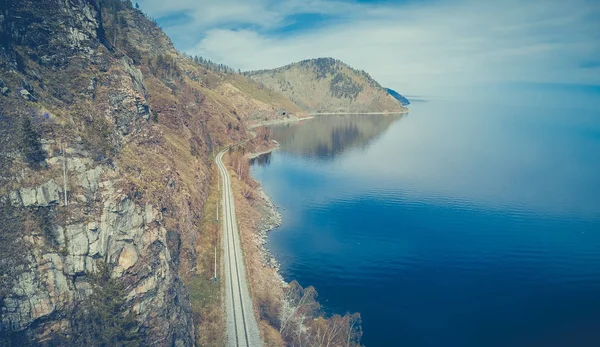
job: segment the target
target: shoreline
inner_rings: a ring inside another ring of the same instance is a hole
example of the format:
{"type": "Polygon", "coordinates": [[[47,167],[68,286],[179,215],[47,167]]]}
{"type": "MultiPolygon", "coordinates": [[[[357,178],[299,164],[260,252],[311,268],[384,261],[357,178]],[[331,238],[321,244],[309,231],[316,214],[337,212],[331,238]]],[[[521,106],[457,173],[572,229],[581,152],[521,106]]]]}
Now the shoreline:
{"type": "Polygon", "coordinates": [[[313,116],[326,115],[389,115],[402,114],[406,114],[410,112],[406,109],[405,111],[385,112],[331,112],[313,113],[309,113],[309,115],[315,117],[313,116]]]}
{"type": "Polygon", "coordinates": [[[260,247],[260,251],[263,257],[263,265],[268,266],[274,269],[277,277],[285,286],[287,283],[283,278],[280,271],[280,263],[272,253],[266,246],[268,242],[268,233],[276,229],[281,226],[283,220],[281,215],[278,210],[278,208],[273,202],[270,196],[269,197],[263,189],[261,185],[256,189],[263,202],[263,206],[259,211],[262,217],[261,220],[257,226],[257,235],[260,247]]]}
{"type": "MultiPolygon", "coordinates": [[[[279,228],[283,221],[279,206],[275,205],[271,197],[265,192],[261,183],[250,175],[250,179],[257,184],[249,184],[254,193],[255,203],[241,203],[251,209],[252,213],[245,215],[255,215],[253,224],[246,223],[246,230],[247,240],[253,243],[253,251],[248,252],[250,262],[255,275],[251,277],[251,291],[255,305],[255,314],[260,317],[261,329],[266,345],[271,346],[298,345],[298,342],[307,341],[313,338],[313,334],[318,334],[322,327],[342,329],[348,333],[348,338],[344,337],[334,345],[363,346],[359,343],[363,332],[361,327],[356,328],[356,324],[360,324],[360,315],[356,313],[337,314],[311,313],[307,316],[302,315],[298,316],[294,315],[288,317],[290,323],[303,328],[298,334],[280,330],[276,323],[282,313],[298,309],[302,306],[287,294],[290,289],[295,293],[304,293],[305,288],[310,293],[316,293],[314,287],[307,283],[304,288],[293,277],[287,279],[283,277],[281,264],[273,253],[267,248],[269,233],[279,228]],[[347,343],[352,340],[352,344],[347,343]]],[[[311,303],[321,305],[315,297],[302,295],[301,302],[306,298],[311,303]]],[[[239,199],[245,200],[240,191],[239,199]]],[[[259,155],[263,152],[258,152],[251,155],[259,155]]],[[[277,148],[271,148],[267,152],[271,151],[277,148]]]]}
{"type": "Polygon", "coordinates": [[[280,144],[272,140],[273,141],[277,144],[276,145],[264,151],[256,152],[251,153],[247,155],[247,159],[250,160],[256,159],[262,155],[270,153],[280,148],[281,147],[280,144]]]}
{"type": "Polygon", "coordinates": [[[290,118],[269,120],[270,121],[262,121],[248,126],[247,129],[250,130],[263,126],[267,126],[279,124],[294,123],[315,118],[316,116],[327,115],[388,115],[407,114],[411,111],[407,107],[407,109],[401,111],[383,112],[324,112],[308,113],[306,117],[301,118],[294,115],[290,115],[290,118]]]}
{"type": "MultiPolygon", "coordinates": [[[[262,259],[263,266],[268,266],[274,269],[277,276],[284,286],[287,284],[280,272],[280,263],[265,245],[268,243],[268,233],[278,228],[282,224],[283,220],[281,215],[279,212],[279,207],[275,205],[271,198],[264,190],[261,183],[252,176],[250,177],[259,184],[255,189],[263,203],[257,209],[261,216],[261,218],[256,227],[255,230],[262,259]]],[[[276,145],[264,151],[250,153],[247,157],[249,161],[265,154],[271,153],[271,152],[280,148],[280,144],[275,141],[276,145]]]]}
{"type": "Polygon", "coordinates": [[[276,119],[268,121],[259,122],[248,126],[247,129],[249,130],[257,128],[262,126],[266,126],[279,124],[294,123],[299,122],[305,120],[312,119],[315,117],[311,116],[301,118],[296,116],[290,116],[290,118],[280,119],[276,119]]]}
{"type": "MultiPolygon", "coordinates": [[[[263,258],[263,265],[268,266],[273,268],[279,279],[285,286],[287,284],[280,272],[280,263],[272,253],[267,249],[266,245],[268,242],[268,233],[278,228],[282,223],[282,217],[278,210],[280,208],[274,204],[270,196],[264,190],[261,183],[253,177],[251,178],[259,184],[255,189],[263,202],[262,206],[258,208],[261,215],[261,220],[256,227],[255,230],[261,254],[263,258]]],[[[299,118],[295,116],[290,116],[294,118],[283,119],[279,119],[263,122],[249,126],[248,130],[263,126],[267,126],[277,124],[294,123],[314,118],[320,115],[386,115],[405,114],[409,113],[409,108],[402,111],[392,112],[361,112],[357,113],[339,112],[315,113],[308,113],[309,117],[299,118]]],[[[249,161],[279,149],[282,146],[274,140],[275,146],[263,151],[249,153],[245,156],[249,161]]]]}

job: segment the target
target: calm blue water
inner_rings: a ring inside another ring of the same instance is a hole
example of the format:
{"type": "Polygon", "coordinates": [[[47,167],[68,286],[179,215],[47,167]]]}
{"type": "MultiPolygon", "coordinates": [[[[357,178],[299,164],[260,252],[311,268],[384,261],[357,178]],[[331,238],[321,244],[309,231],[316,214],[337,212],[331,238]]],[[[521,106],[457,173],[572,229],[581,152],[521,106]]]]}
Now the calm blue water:
{"type": "Polygon", "coordinates": [[[272,128],[274,138],[283,144],[282,149],[252,165],[252,173],[281,208],[285,223],[270,235],[269,247],[282,263],[282,273],[287,280],[297,279],[302,285],[315,285],[324,308],[337,313],[360,311],[363,319],[363,342],[368,346],[600,346],[600,115],[594,107],[528,105],[512,106],[495,103],[460,103],[448,99],[411,104],[411,113],[405,117],[345,116],[310,120],[300,124],[272,128]]]}

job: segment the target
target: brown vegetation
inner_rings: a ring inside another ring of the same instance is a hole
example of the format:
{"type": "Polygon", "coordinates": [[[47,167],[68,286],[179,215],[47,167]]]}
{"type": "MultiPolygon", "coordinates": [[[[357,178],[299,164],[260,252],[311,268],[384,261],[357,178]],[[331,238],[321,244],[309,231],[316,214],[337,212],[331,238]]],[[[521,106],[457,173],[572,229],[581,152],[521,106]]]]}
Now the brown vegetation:
{"type": "Polygon", "coordinates": [[[196,326],[196,346],[212,346],[216,347],[224,345],[224,331],[223,292],[222,269],[217,264],[217,281],[215,282],[214,256],[216,251],[219,257],[222,253],[222,248],[219,239],[219,224],[217,220],[217,206],[220,202],[220,194],[217,188],[219,176],[214,166],[211,175],[212,179],[210,183],[211,188],[210,193],[205,203],[195,245],[196,262],[193,270],[182,274],[185,285],[190,294],[194,322],[196,326]]]}
{"type": "Polygon", "coordinates": [[[230,158],[230,164],[239,179],[243,181],[248,185],[253,186],[253,181],[250,176],[250,172],[249,165],[248,161],[245,156],[245,151],[244,147],[231,147],[229,152],[230,158]]]}

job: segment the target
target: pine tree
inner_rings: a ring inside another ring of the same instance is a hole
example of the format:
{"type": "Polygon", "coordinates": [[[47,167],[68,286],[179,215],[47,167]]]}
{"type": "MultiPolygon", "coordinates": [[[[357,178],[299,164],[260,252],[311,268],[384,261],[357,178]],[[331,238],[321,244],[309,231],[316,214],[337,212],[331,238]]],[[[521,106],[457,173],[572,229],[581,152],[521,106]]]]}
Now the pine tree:
{"type": "Polygon", "coordinates": [[[123,346],[127,347],[140,346],[142,341],[142,336],[134,314],[126,309],[125,288],[122,282],[109,276],[111,272],[108,265],[104,263],[99,263],[97,273],[90,276],[93,293],[74,310],[73,320],[72,324],[74,332],[74,345],[89,346],[123,346]]]}
{"type": "Polygon", "coordinates": [[[22,126],[23,142],[23,150],[25,157],[26,162],[32,167],[38,168],[42,162],[46,160],[46,153],[43,149],[40,140],[40,135],[34,128],[30,119],[28,117],[23,120],[22,126]]]}

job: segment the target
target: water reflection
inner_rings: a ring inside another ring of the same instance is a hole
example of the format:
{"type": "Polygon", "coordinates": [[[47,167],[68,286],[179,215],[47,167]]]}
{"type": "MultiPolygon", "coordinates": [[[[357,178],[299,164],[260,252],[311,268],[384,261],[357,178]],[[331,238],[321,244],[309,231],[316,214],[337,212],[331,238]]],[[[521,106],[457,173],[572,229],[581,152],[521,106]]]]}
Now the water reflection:
{"type": "Polygon", "coordinates": [[[284,278],[315,286],[326,309],[339,313],[359,311],[363,318],[364,344],[368,346],[524,347],[535,346],[599,346],[600,278],[600,163],[597,159],[600,149],[598,112],[574,109],[570,103],[550,111],[535,105],[491,104],[445,100],[424,103],[413,103],[411,116],[400,123],[385,117],[325,117],[296,125],[275,128],[272,135],[286,147],[264,159],[268,166],[253,165],[252,174],[282,209],[283,225],[269,236],[269,249],[279,260],[284,278]],[[367,150],[347,150],[357,146],[368,146],[367,150]]]}
{"type": "Polygon", "coordinates": [[[266,153],[259,156],[250,160],[250,164],[253,165],[257,165],[262,167],[270,165],[272,154],[271,152],[268,153],[266,153]]]}
{"type": "MultiPolygon", "coordinates": [[[[276,125],[271,127],[272,138],[280,143],[283,151],[324,160],[330,160],[345,151],[352,148],[365,148],[375,139],[382,134],[395,122],[404,115],[327,115],[314,118],[300,123],[276,125]]],[[[260,165],[267,164],[271,157],[263,158],[263,162],[256,162],[260,165]]]]}

